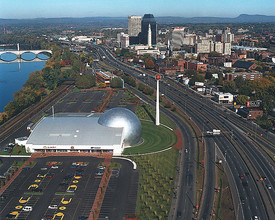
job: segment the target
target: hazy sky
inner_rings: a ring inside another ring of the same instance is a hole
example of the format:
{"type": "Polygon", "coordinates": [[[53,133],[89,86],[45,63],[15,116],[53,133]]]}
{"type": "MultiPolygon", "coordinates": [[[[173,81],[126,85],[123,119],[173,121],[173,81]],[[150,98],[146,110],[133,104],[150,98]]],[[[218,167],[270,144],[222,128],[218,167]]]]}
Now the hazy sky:
{"type": "Polygon", "coordinates": [[[271,15],[275,16],[275,0],[0,0],[0,18],[15,18],[62,17],[92,17],[97,16],[120,17],[125,17],[129,15],[142,15],[146,13],[151,13],[155,16],[180,16],[187,17],[204,16],[227,17],[235,17],[241,14],[254,14],[271,15]]]}

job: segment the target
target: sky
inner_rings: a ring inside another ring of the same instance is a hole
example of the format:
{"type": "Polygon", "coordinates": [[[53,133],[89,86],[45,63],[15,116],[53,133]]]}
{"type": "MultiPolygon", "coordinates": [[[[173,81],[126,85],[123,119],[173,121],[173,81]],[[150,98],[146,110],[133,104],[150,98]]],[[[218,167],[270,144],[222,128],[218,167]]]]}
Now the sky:
{"type": "Polygon", "coordinates": [[[0,18],[39,18],[76,17],[94,17],[98,16],[111,17],[126,17],[130,15],[141,15],[148,13],[154,14],[155,17],[164,16],[200,17],[210,16],[213,17],[236,17],[241,14],[252,14],[270,15],[275,16],[275,0],[0,0],[0,18]]]}

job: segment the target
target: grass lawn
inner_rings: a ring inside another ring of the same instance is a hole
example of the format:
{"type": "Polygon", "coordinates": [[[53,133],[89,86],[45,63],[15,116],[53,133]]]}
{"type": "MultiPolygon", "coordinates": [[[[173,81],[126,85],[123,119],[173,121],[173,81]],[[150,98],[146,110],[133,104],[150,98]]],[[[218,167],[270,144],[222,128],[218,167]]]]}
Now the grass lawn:
{"type": "MultiPolygon", "coordinates": [[[[155,122],[155,118],[156,112],[155,114],[155,109],[153,109],[150,105],[146,104],[142,104],[138,105],[135,113],[139,119],[151,120],[151,121],[155,122]]],[[[173,129],[176,129],[176,127],[174,123],[168,118],[165,115],[161,114],[160,115],[160,123],[165,125],[173,129]]]]}
{"type": "Polygon", "coordinates": [[[172,196],[173,196],[174,178],[176,175],[176,169],[178,158],[178,150],[173,148],[167,151],[150,155],[135,156],[128,157],[135,161],[140,172],[140,179],[138,195],[137,209],[138,219],[168,219],[168,216],[171,204],[172,196]]]}
{"type": "Polygon", "coordinates": [[[165,127],[161,126],[157,126],[151,122],[147,121],[141,121],[142,129],[142,137],[144,141],[141,145],[125,149],[123,154],[137,154],[153,152],[159,151],[167,148],[172,146],[176,143],[177,139],[175,134],[172,131],[165,127]]]}

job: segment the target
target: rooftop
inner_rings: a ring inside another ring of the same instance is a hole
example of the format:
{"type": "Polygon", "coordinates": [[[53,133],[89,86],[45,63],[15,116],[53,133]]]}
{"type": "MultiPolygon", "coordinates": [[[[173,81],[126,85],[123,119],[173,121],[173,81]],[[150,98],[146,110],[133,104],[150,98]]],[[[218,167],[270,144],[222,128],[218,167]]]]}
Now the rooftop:
{"type": "Polygon", "coordinates": [[[114,128],[103,126],[98,123],[99,114],[92,114],[94,113],[86,114],[70,114],[58,114],[54,117],[51,116],[42,118],[36,125],[27,142],[27,144],[50,145],[73,145],[71,146],[80,145],[121,145],[123,128],[114,128]]]}

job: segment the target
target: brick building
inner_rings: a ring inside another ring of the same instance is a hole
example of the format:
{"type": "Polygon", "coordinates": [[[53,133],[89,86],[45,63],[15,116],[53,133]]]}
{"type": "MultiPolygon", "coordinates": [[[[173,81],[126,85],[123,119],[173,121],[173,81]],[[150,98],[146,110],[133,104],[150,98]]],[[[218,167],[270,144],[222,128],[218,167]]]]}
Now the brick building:
{"type": "Polygon", "coordinates": [[[236,77],[240,76],[244,78],[242,79],[249,80],[259,79],[263,77],[263,74],[259,72],[236,72],[234,73],[226,73],[225,75],[225,79],[229,81],[233,81],[236,77]]]}

